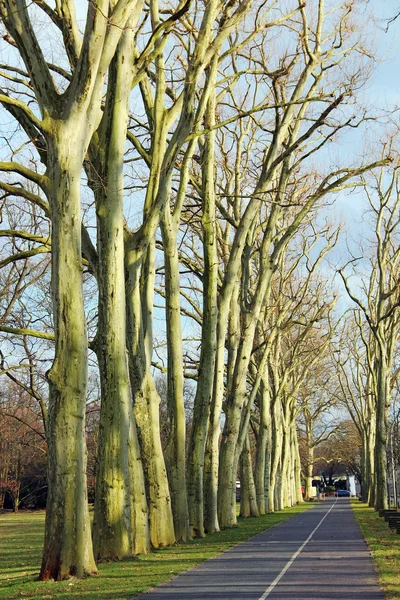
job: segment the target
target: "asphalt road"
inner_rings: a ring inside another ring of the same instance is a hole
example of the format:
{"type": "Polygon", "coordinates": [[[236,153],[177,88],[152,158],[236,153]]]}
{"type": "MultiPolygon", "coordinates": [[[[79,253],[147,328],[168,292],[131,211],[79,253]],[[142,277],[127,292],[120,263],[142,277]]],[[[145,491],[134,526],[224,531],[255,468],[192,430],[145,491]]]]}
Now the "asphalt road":
{"type": "Polygon", "coordinates": [[[348,498],[333,498],[282,523],[178,576],[147,593],[137,597],[143,600],[271,600],[353,600],[384,600],[384,595],[378,583],[370,555],[354,516],[348,498]]]}

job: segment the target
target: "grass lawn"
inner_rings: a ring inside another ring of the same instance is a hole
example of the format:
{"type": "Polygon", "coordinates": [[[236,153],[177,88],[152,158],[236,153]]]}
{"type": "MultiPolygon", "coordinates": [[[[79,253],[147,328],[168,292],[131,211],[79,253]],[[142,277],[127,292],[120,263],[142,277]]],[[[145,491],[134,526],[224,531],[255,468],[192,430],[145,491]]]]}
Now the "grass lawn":
{"type": "Polygon", "coordinates": [[[44,512],[25,513],[0,515],[0,598],[11,599],[23,598],[46,599],[125,600],[131,598],[225,550],[271,527],[312,506],[310,502],[286,510],[258,518],[238,520],[238,526],[191,542],[177,544],[171,547],[155,551],[149,555],[141,555],[133,559],[110,563],[104,563],[99,566],[99,576],[81,580],[74,579],[61,582],[37,582],[40,565],[44,526],[44,512]]]}
{"type": "Polygon", "coordinates": [[[400,535],[396,533],[396,530],[390,530],[387,523],[381,518],[375,510],[360,502],[353,501],[352,506],[357,520],[360,526],[366,541],[372,553],[373,560],[381,583],[385,591],[385,598],[388,600],[400,599],[400,535]]]}

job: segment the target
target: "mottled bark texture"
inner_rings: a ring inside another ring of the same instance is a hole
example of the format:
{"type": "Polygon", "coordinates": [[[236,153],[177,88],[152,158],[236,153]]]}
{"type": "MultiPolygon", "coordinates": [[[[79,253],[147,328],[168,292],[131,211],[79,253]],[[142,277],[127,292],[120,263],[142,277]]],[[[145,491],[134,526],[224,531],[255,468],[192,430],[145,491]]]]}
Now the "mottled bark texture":
{"type": "Polygon", "coordinates": [[[133,407],[126,348],[126,318],[124,260],[124,163],[125,141],[133,67],[133,30],[129,29],[124,34],[110,69],[106,103],[97,139],[92,142],[92,155],[98,180],[94,188],[96,204],[97,226],[99,309],[96,350],[99,363],[101,391],[100,435],[96,477],[96,496],[93,527],[93,543],[96,560],[105,559],[119,559],[149,550],[148,512],[142,464],[133,407]]]}
{"type": "Polygon", "coordinates": [[[96,572],[92,548],[87,497],[85,423],[87,369],[87,338],[82,286],[81,232],[80,213],[80,177],[82,153],[76,147],[70,148],[75,140],[70,134],[69,128],[60,127],[55,146],[49,148],[48,174],[51,186],[52,239],[53,243],[52,262],[52,288],[56,338],[55,360],[48,374],[49,385],[48,442],[48,493],[45,532],[45,542],[40,579],[63,579],[72,575],[79,577],[96,572]]]}

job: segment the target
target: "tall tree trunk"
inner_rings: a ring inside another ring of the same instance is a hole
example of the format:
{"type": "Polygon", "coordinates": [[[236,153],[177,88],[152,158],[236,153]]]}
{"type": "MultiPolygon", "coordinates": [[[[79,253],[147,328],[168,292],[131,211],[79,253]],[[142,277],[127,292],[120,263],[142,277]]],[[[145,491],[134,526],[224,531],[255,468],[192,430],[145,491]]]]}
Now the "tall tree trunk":
{"type": "Polygon", "coordinates": [[[308,500],[312,497],[312,483],[313,479],[314,457],[314,447],[315,446],[311,445],[307,447],[307,456],[305,484],[305,499],[308,500]]]}
{"type": "Polygon", "coordinates": [[[301,504],[304,500],[303,501],[301,478],[301,462],[299,448],[298,437],[296,428],[295,423],[292,430],[293,443],[294,447],[295,463],[295,486],[296,488],[295,493],[296,503],[301,504]]]}
{"type": "Polygon", "coordinates": [[[258,432],[256,452],[255,479],[258,509],[261,516],[267,513],[267,500],[265,492],[266,482],[265,480],[267,471],[267,453],[268,443],[271,433],[270,395],[268,386],[263,379],[261,386],[261,391],[259,395],[260,401],[259,411],[260,417],[260,424],[258,432]]]}
{"type": "Polygon", "coordinates": [[[266,447],[265,468],[264,484],[265,504],[267,513],[271,512],[270,507],[270,484],[272,468],[272,425],[271,402],[271,395],[269,389],[269,425],[267,431],[267,443],[266,447]]]}
{"type": "Polygon", "coordinates": [[[272,413],[272,421],[271,462],[268,501],[268,512],[273,512],[279,509],[276,502],[279,484],[279,469],[282,447],[281,409],[281,404],[279,398],[274,398],[272,413]]]}
{"type": "MultiPolygon", "coordinates": [[[[230,526],[236,523],[235,507],[232,503],[239,459],[244,439],[239,440],[240,426],[247,395],[246,389],[247,373],[249,366],[257,327],[261,309],[272,279],[273,269],[271,263],[267,258],[270,245],[270,231],[266,230],[264,236],[262,248],[263,254],[262,265],[258,283],[249,307],[245,307],[246,299],[242,298],[242,313],[239,345],[235,359],[235,364],[226,400],[225,421],[220,451],[218,505],[218,515],[220,526],[225,527],[230,526]]],[[[247,254],[243,259],[242,280],[246,277],[247,254]]],[[[253,232],[249,232],[249,242],[252,238],[253,232]]],[[[248,293],[243,289],[242,295],[248,293]]]]}
{"type": "Polygon", "coordinates": [[[240,472],[241,489],[240,512],[240,517],[259,517],[259,512],[257,504],[256,491],[254,482],[252,461],[249,437],[248,433],[246,434],[244,444],[240,459],[240,463],[241,467],[240,472]]]}
{"type": "Polygon", "coordinates": [[[20,487],[18,486],[11,494],[12,508],[12,512],[14,513],[18,513],[19,511],[19,503],[20,491],[20,487]]]}
{"type": "Polygon", "coordinates": [[[387,491],[387,431],[388,419],[389,397],[390,399],[389,385],[390,371],[385,360],[383,348],[379,348],[379,358],[376,362],[377,372],[377,402],[376,425],[375,454],[375,485],[376,489],[375,496],[375,506],[376,510],[387,508],[388,504],[387,491]]]}
{"type": "Polygon", "coordinates": [[[219,462],[219,448],[221,432],[221,415],[224,392],[225,354],[225,343],[226,329],[229,317],[229,304],[224,300],[220,302],[218,315],[216,343],[215,365],[213,393],[210,413],[208,434],[206,444],[204,479],[204,526],[206,533],[214,533],[219,531],[220,527],[218,519],[218,484],[219,462]]]}
{"type": "MultiPolygon", "coordinates": [[[[214,381],[213,393],[210,414],[209,430],[207,439],[205,459],[205,499],[205,531],[211,533],[219,531],[220,526],[218,518],[219,460],[219,452],[221,432],[221,414],[225,389],[224,385],[225,373],[225,343],[227,332],[229,333],[227,374],[227,389],[233,385],[232,376],[240,334],[240,330],[237,324],[236,315],[238,308],[239,287],[234,288],[230,279],[229,284],[224,287],[222,296],[219,303],[216,342],[214,381]],[[234,325],[234,331],[231,330],[234,325]]],[[[235,270],[241,268],[239,260],[235,270]]],[[[232,482],[229,490],[232,491],[232,482]]]]}
{"type": "Polygon", "coordinates": [[[148,514],[143,472],[134,415],[126,350],[126,312],[124,262],[124,217],[123,212],[124,190],[123,170],[129,99],[131,89],[132,67],[128,57],[133,54],[132,31],[124,32],[117,54],[110,67],[108,93],[102,121],[99,130],[100,156],[96,156],[96,169],[101,180],[94,188],[95,194],[98,231],[98,284],[99,288],[98,329],[96,349],[99,363],[101,391],[100,433],[93,530],[94,551],[96,559],[118,559],[149,550],[148,514]]]}
{"type": "Polygon", "coordinates": [[[390,461],[391,471],[391,475],[393,491],[393,505],[397,510],[397,486],[396,475],[395,456],[395,452],[394,433],[393,428],[394,430],[394,423],[392,423],[390,435],[390,455],[391,459],[390,461]]]}
{"type": "Polygon", "coordinates": [[[170,208],[167,204],[161,226],[163,240],[165,269],[165,284],[168,372],[168,384],[167,399],[171,428],[169,439],[165,455],[167,464],[172,501],[172,506],[176,539],[185,541],[189,539],[189,519],[186,489],[186,447],[185,443],[186,429],[186,423],[183,390],[184,392],[182,333],[181,328],[179,263],[177,241],[177,229],[171,217],[170,208]]]}
{"type": "MultiPolygon", "coordinates": [[[[187,477],[190,535],[203,537],[205,533],[204,528],[204,466],[207,435],[215,369],[216,337],[218,309],[217,302],[218,266],[217,243],[215,220],[216,212],[214,171],[215,167],[215,133],[212,129],[206,137],[202,155],[202,182],[203,204],[202,220],[204,269],[203,282],[203,319],[202,326],[200,360],[196,393],[193,412],[193,421],[188,456],[188,468],[187,477]]],[[[215,123],[215,93],[211,92],[205,116],[205,128],[211,128],[215,123]]]]}
{"type": "Polygon", "coordinates": [[[133,407],[126,352],[126,325],[123,232],[124,223],[122,211],[122,204],[116,196],[123,187],[114,187],[109,180],[107,197],[97,197],[99,264],[98,274],[99,292],[99,320],[97,342],[102,398],[101,404],[98,467],[96,474],[96,496],[93,529],[95,559],[120,558],[149,550],[147,503],[137,433],[133,413],[133,407]]]}
{"type": "Polygon", "coordinates": [[[369,504],[371,507],[375,507],[376,487],[375,450],[376,442],[376,411],[371,415],[369,427],[369,433],[367,438],[368,442],[367,451],[367,456],[369,489],[368,492],[369,504]]]}
{"type": "Polygon", "coordinates": [[[221,431],[221,426],[220,422],[222,405],[222,397],[216,394],[215,386],[214,386],[210,413],[209,428],[206,443],[204,471],[204,527],[205,533],[214,533],[220,531],[217,510],[218,484],[218,469],[219,443],[221,431]]]}
{"type": "Polygon", "coordinates": [[[290,467],[290,432],[289,425],[286,418],[284,419],[282,429],[283,433],[282,456],[280,473],[281,477],[281,508],[284,508],[290,506],[289,479],[288,475],[290,467]]]}
{"type": "Polygon", "coordinates": [[[364,503],[369,503],[370,487],[370,474],[369,459],[367,429],[365,426],[362,431],[362,442],[361,465],[362,480],[361,485],[361,496],[364,503]]]}
{"type": "Polygon", "coordinates": [[[291,408],[291,418],[290,425],[288,433],[289,437],[289,456],[287,476],[288,481],[289,497],[289,506],[294,506],[297,502],[296,469],[296,445],[294,440],[296,433],[294,423],[293,411],[291,408]]]}
{"type": "Polygon", "coordinates": [[[306,438],[306,458],[305,481],[305,500],[309,500],[312,496],[312,485],[314,465],[314,454],[313,431],[313,422],[311,414],[309,410],[304,409],[305,426],[306,438]]]}
{"type": "Polygon", "coordinates": [[[278,511],[283,510],[284,506],[283,507],[282,488],[282,484],[283,480],[282,475],[283,468],[282,463],[282,457],[283,445],[280,448],[280,456],[279,454],[277,469],[275,479],[274,497],[275,503],[275,510],[278,511]]]}
{"type": "Polygon", "coordinates": [[[229,406],[225,413],[225,423],[221,443],[219,473],[218,504],[218,517],[219,523],[222,528],[233,526],[236,522],[235,489],[238,465],[237,456],[239,449],[237,446],[241,421],[241,412],[235,407],[229,406]]]}
{"type": "Polygon", "coordinates": [[[235,362],[235,367],[232,377],[226,402],[225,417],[225,422],[222,436],[220,452],[218,502],[218,518],[221,527],[228,527],[236,524],[236,515],[234,499],[236,479],[239,459],[244,441],[238,440],[241,428],[242,415],[247,395],[246,384],[248,367],[250,360],[256,324],[254,320],[246,330],[245,339],[241,339],[235,362]]]}
{"type": "Polygon", "coordinates": [[[51,206],[52,228],[52,283],[53,311],[55,323],[55,358],[48,375],[49,384],[48,445],[48,491],[44,550],[40,575],[41,580],[53,578],[59,580],[74,574],[79,577],[97,572],[93,555],[87,498],[86,467],[87,455],[85,437],[85,421],[87,370],[87,342],[86,321],[83,302],[80,201],[80,186],[83,151],[78,142],[83,137],[84,124],[72,121],[60,128],[56,134],[56,141],[49,148],[48,175],[51,187],[49,195],[51,206]]]}
{"type": "Polygon", "coordinates": [[[19,510],[20,494],[21,484],[22,470],[21,455],[21,450],[19,446],[18,451],[18,455],[16,468],[15,475],[15,482],[16,484],[11,494],[12,506],[12,511],[17,514],[19,510]]]}
{"type": "MultiPolygon", "coordinates": [[[[143,320],[152,318],[152,302],[147,308],[147,315],[142,314],[146,310],[142,305],[139,282],[139,278],[141,263],[141,253],[126,246],[125,260],[127,304],[127,337],[129,353],[129,365],[130,377],[134,402],[134,412],[136,419],[146,482],[149,505],[150,519],[150,540],[153,547],[159,547],[174,543],[175,539],[171,504],[166,469],[161,444],[160,434],[159,415],[160,398],[157,392],[150,370],[150,366],[145,343],[143,320]]],[[[147,323],[147,336],[152,325],[147,323]]],[[[151,279],[149,285],[154,285],[151,279]]]]}

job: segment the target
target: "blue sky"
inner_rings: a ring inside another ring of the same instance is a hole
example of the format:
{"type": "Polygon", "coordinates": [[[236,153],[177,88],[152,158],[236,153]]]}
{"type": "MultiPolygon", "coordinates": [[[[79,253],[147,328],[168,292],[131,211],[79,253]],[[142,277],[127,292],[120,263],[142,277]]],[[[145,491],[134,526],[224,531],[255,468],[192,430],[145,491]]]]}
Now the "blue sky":
{"type": "MultiPolygon", "coordinates": [[[[373,74],[364,92],[364,101],[371,109],[381,114],[396,107],[400,107],[400,17],[393,22],[389,22],[400,10],[400,0],[370,0],[366,5],[366,10],[372,10],[377,22],[372,26],[374,31],[374,39],[370,41],[374,48],[376,62],[373,74]]],[[[342,222],[350,237],[357,239],[367,228],[363,215],[366,205],[364,195],[353,190],[350,194],[345,192],[337,197],[335,204],[335,213],[342,222]]],[[[384,135],[385,129],[383,124],[379,134],[377,128],[372,123],[363,130],[356,130],[350,135],[346,135],[341,141],[339,149],[341,154],[345,153],[353,156],[353,160],[365,152],[365,147],[375,150],[380,137],[384,135]]],[[[392,117],[393,123],[399,125],[400,111],[392,117]]]]}

